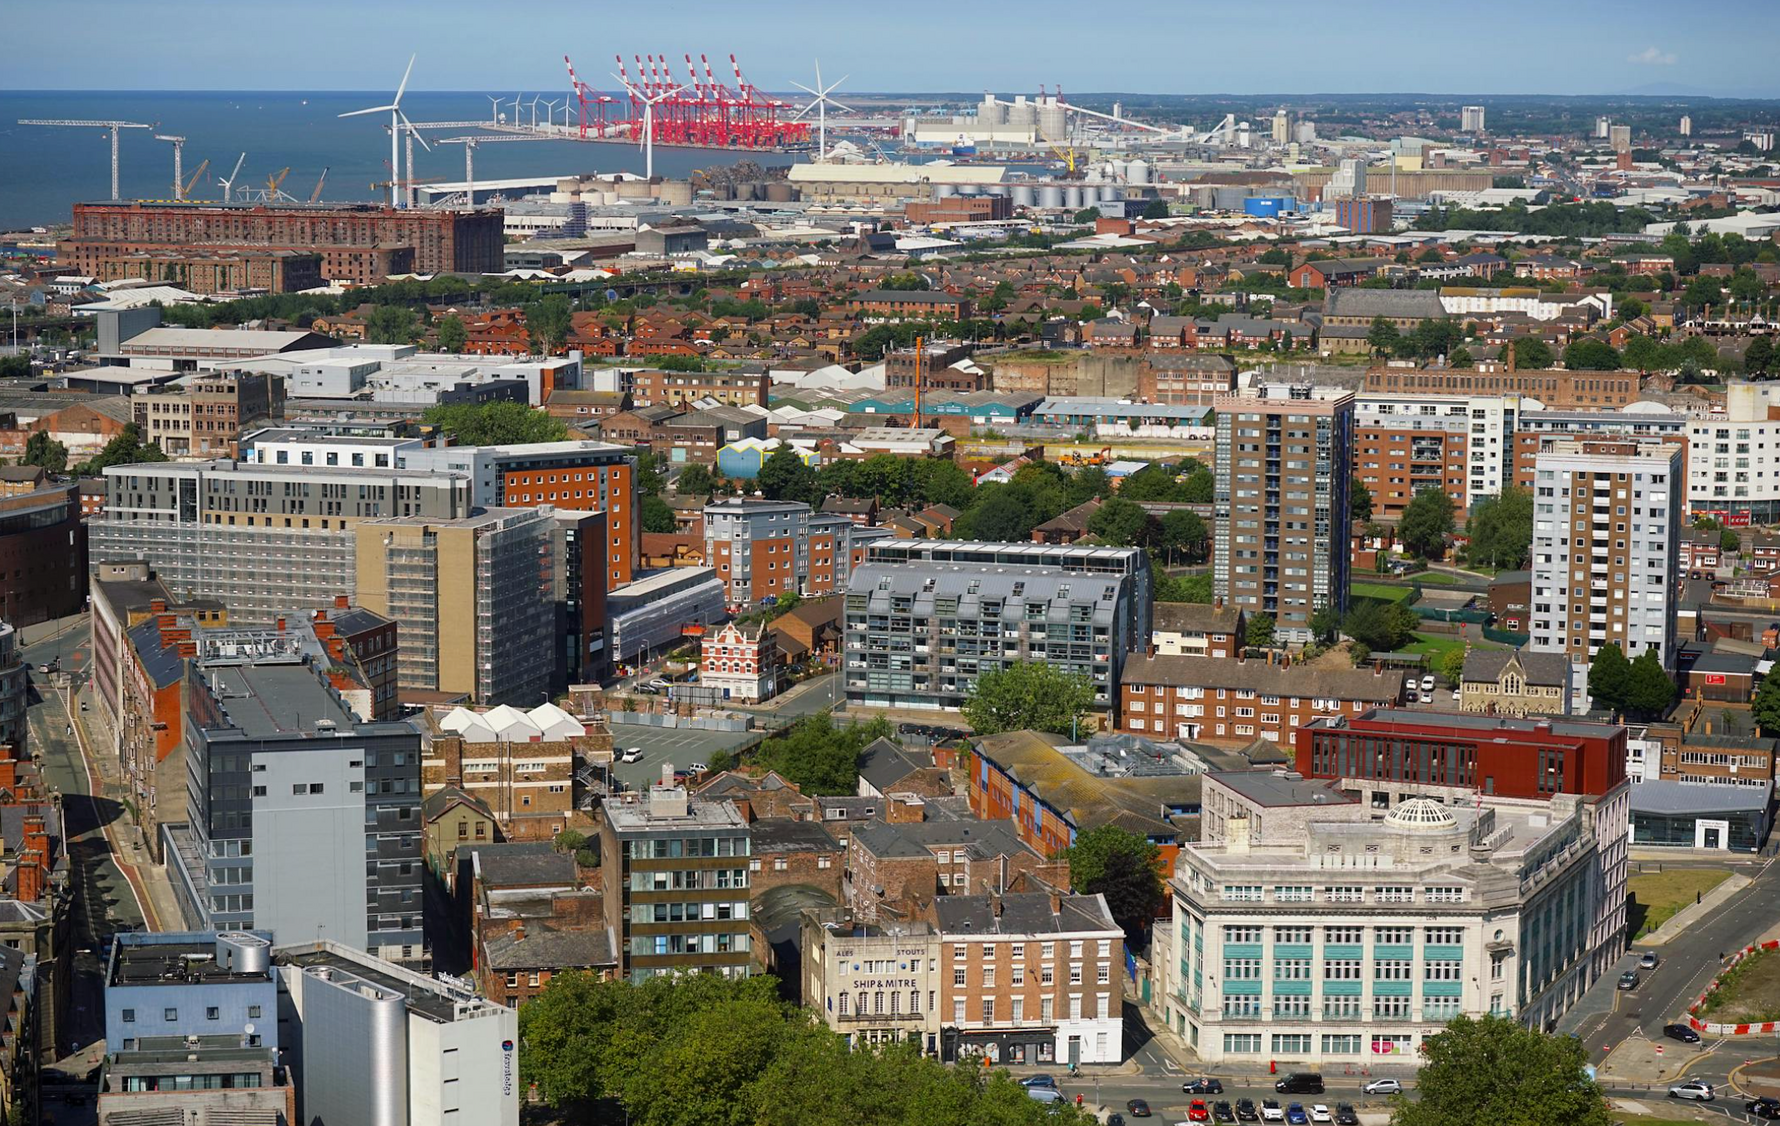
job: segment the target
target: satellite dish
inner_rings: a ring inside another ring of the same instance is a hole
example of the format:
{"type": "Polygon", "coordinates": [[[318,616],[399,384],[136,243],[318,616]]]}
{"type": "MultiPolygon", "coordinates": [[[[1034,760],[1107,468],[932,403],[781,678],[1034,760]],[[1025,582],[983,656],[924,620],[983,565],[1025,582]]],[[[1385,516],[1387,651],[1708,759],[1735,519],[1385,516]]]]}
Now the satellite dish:
{"type": "Polygon", "coordinates": [[[244,1033],[248,1035],[254,1034],[256,1030],[254,1024],[250,1022],[244,1025],[244,1033]]]}

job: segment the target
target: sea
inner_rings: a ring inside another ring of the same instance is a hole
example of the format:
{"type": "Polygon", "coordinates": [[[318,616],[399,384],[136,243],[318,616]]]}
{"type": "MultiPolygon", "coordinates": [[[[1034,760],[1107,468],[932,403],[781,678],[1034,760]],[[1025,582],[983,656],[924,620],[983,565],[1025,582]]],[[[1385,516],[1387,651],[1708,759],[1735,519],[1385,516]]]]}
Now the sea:
{"type": "MultiPolygon", "coordinates": [[[[326,169],[320,200],[332,202],[367,201],[379,196],[372,182],[389,180],[387,114],[340,119],[340,112],[388,104],[392,91],[346,92],[138,92],[0,91],[0,232],[69,223],[73,203],[110,198],[109,133],[104,129],[18,125],[25,118],[133,121],[155,127],[120,131],[120,195],[126,199],[172,199],[173,145],[152,139],[152,133],[184,136],[183,167],[188,180],[206,158],[211,164],[192,192],[194,199],[220,199],[220,181],[246,153],[235,185],[259,188],[286,167],[283,192],[306,201],[326,169]]],[[[474,157],[476,180],[643,171],[643,153],[631,142],[550,141],[479,145],[474,157]]],[[[411,121],[491,121],[495,111],[511,118],[513,97],[522,99],[521,120],[530,122],[533,95],[562,101],[566,91],[508,91],[496,111],[486,93],[409,91],[402,107],[411,121]]],[[[693,171],[750,160],[767,167],[787,165],[801,156],[736,150],[655,147],[655,174],[684,179],[693,171]]],[[[464,145],[415,146],[415,176],[458,182],[464,177],[464,145]]],[[[470,129],[425,130],[428,141],[473,133],[470,129]]]]}

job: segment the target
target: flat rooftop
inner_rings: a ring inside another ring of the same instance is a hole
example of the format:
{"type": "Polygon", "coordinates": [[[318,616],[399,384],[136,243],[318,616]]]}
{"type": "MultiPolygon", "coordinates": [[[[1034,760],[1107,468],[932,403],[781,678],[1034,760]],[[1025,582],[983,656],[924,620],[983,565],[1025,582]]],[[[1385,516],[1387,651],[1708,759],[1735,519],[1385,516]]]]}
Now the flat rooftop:
{"type": "Polygon", "coordinates": [[[464,1016],[481,1016],[497,1008],[493,1003],[466,995],[459,997],[447,987],[416,974],[409,974],[396,967],[378,963],[367,955],[352,957],[328,943],[298,947],[287,947],[275,952],[275,963],[302,968],[326,967],[347,978],[355,978],[392,994],[404,996],[409,1012],[440,1024],[450,1024],[464,1016]]]}
{"type": "Polygon", "coordinates": [[[1355,800],[1342,793],[1330,779],[1306,779],[1295,774],[1266,771],[1238,771],[1212,772],[1206,776],[1252,802],[1267,807],[1353,804],[1355,800]]]}
{"type": "Polygon", "coordinates": [[[356,718],[305,662],[293,661],[206,665],[202,671],[231,726],[249,738],[274,738],[313,735],[322,721],[331,721],[338,730],[349,732],[359,726],[356,718]]]}
{"type": "Polygon", "coordinates": [[[749,824],[730,801],[707,802],[695,800],[688,802],[686,815],[663,814],[648,798],[640,801],[610,802],[603,807],[607,817],[616,832],[646,832],[658,830],[682,831],[687,829],[749,831],[749,824]]]}
{"type": "Polygon", "coordinates": [[[215,960],[217,943],[213,939],[160,943],[119,943],[111,963],[108,983],[111,987],[168,985],[173,986],[266,983],[271,981],[270,971],[243,973],[225,968],[215,960]]]}

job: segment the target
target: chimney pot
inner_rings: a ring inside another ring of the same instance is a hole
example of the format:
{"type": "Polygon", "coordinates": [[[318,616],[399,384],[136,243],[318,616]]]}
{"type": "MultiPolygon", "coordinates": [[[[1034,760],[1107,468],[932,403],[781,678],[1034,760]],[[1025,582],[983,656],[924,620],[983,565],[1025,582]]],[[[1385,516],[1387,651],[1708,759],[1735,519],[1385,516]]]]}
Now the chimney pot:
{"type": "Polygon", "coordinates": [[[349,608],[349,597],[343,594],[335,595],[334,606],[335,609],[344,610],[349,608]]]}

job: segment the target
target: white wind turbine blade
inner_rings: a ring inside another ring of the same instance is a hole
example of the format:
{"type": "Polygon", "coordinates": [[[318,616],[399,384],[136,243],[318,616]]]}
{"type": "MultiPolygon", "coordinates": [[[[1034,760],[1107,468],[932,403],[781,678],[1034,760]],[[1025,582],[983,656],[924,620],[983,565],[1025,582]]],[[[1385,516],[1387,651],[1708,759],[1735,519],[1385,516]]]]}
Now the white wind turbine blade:
{"type": "Polygon", "coordinates": [[[431,146],[426,141],[423,134],[413,125],[399,109],[395,111],[404,126],[425,151],[432,152],[431,146]]]}
{"type": "Polygon", "coordinates": [[[398,106],[392,104],[369,108],[338,114],[338,118],[344,118],[384,112],[398,111],[398,106]]]}
{"type": "Polygon", "coordinates": [[[406,84],[411,74],[412,68],[418,55],[412,55],[391,104],[399,106],[402,96],[405,91],[406,84]]]}

